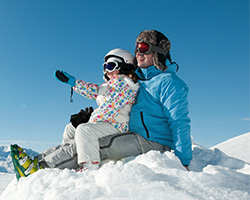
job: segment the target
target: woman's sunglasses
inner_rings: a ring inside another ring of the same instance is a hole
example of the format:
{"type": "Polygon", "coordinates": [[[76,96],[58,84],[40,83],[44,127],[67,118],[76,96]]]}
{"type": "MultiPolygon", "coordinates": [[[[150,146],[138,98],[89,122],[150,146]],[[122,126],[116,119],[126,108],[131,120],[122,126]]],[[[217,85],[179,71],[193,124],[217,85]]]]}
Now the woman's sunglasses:
{"type": "Polygon", "coordinates": [[[134,53],[136,54],[137,52],[142,55],[147,55],[152,53],[153,52],[159,53],[164,55],[165,57],[168,53],[168,51],[162,49],[151,44],[147,42],[141,41],[143,42],[138,42],[136,45],[136,47],[134,53]]]}

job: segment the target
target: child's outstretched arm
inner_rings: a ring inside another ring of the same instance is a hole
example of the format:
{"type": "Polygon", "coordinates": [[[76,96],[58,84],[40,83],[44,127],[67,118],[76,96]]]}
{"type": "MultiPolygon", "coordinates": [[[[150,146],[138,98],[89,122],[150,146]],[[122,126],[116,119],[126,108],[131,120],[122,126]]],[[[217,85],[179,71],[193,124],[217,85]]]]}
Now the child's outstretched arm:
{"type": "Polygon", "coordinates": [[[74,91],[75,91],[81,95],[87,98],[94,100],[96,100],[98,93],[98,89],[99,91],[100,84],[88,83],[82,80],[76,80],[76,85],[73,87],[74,91]]]}

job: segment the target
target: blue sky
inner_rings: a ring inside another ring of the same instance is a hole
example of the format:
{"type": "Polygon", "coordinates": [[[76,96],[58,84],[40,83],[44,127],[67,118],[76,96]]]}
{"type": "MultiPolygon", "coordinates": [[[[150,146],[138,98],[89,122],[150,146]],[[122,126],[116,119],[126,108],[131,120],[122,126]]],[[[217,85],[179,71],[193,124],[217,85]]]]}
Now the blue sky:
{"type": "Polygon", "coordinates": [[[82,108],[89,106],[96,107],[96,102],[86,99],[75,93],[73,103],[69,103],[70,87],[57,81],[53,77],[53,72],[57,69],[64,70],[78,78],[89,82],[102,83],[102,65],[104,55],[113,48],[121,48],[126,49],[133,53],[135,39],[142,30],[156,29],[164,33],[170,40],[172,44],[171,53],[172,59],[178,63],[180,67],[178,74],[187,84],[190,88],[189,103],[193,140],[203,146],[210,147],[228,139],[250,131],[249,100],[249,0],[192,0],[132,1],[48,0],[0,0],[0,89],[1,93],[0,104],[0,143],[6,145],[12,142],[17,142],[22,145],[40,151],[61,142],[64,127],[69,121],[70,115],[76,113],[82,108]]]}

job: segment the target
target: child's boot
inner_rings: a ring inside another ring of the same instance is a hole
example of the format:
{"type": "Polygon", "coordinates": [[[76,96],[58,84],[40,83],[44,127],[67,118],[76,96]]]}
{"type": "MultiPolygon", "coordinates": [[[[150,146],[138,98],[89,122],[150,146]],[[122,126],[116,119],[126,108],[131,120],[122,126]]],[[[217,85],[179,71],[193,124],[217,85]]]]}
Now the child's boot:
{"type": "Polygon", "coordinates": [[[26,152],[22,148],[15,144],[10,146],[11,152],[12,161],[13,163],[17,179],[18,181],[20,177],[26,177],[35,172],[39,169],[41,169],[43,168],[39,166],[38,159],[31,159],[26,152]]]}

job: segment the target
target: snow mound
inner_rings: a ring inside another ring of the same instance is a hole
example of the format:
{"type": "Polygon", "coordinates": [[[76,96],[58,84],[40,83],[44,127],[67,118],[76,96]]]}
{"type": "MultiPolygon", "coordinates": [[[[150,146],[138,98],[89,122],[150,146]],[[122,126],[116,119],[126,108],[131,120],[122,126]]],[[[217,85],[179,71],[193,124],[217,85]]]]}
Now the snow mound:
{"type": "Polygon", "coordinates": [[[238,159],[230,157],[217,149],[213,150],[202,147],[198,145],[193,145],[193,154],[194,158],[191,163],[189,172],[183,167],[177,157],[171,152],[161,153],[157,151],[151,151],[145,154],[135,157],[131,157],[117,162],[110,161],[106,163],[97,171],[87,171],[80,173],[67,169],[63,170],[55,169],[48,169],[40,170],[34,174],[26,178],[21,178],[18,183],[15,178],[9,184],[0,197],[1,200],[10,200],[14,199],[33,200],[40,199],[49,200],[74,199],[121,200],[150,200],[154,199],[161,200],[170,200],[175,199],[191,200],[216,199],[220,200],[225,199],[238,199],[245,200],[250,199],[250,164],[238,159]]]}
{"type": "Polygon", "coordinates": [[[228,155],[245,161],[246,162],[250,163],[250,132],[249,132],[247,133],[246,133],[230,139],[215,146],[210,149],[214,149],[217,148],[219,149],[228,155]]]}

